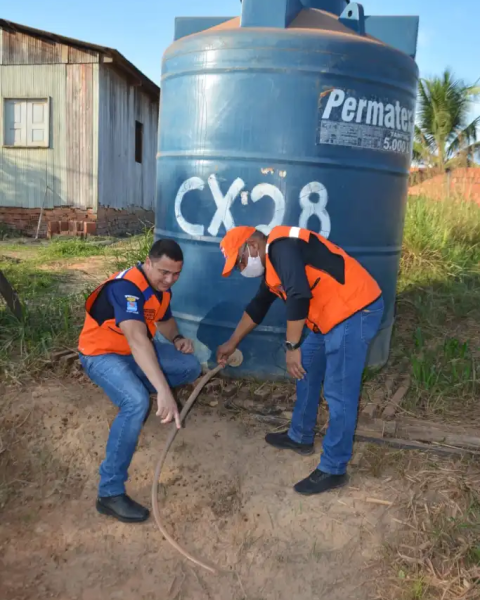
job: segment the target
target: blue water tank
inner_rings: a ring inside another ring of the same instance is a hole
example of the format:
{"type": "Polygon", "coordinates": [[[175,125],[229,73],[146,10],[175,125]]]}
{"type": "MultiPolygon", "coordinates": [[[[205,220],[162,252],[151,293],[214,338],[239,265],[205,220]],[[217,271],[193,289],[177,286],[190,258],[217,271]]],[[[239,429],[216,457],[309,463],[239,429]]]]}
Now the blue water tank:
{"type": "MultiPolygon", "coordinates": [[[[200,360],[213,360],[216,347],[229,338],[247,303],[257,290],[260,280],[247,280],[235,272],[228,280],[221,277],[224,259],[218,245],[225,231],[236,225],[253,225],[267,233],[276,225],[302,226],[322,234],[354,256],[373,274],[385,294],[386,310],[381,330],[370,351],[369,364],[379,366],[387,362],[394,319],[395,296],[412,148],[418,71],[414,60],[418,27],[417,18],[365,17],[362,6],[342,0],[243,0],[241,18],[177,20],[176,41],[167,49],[163,61],[159,141],[157,161],[156,237],[174,237],[185,251],[185,269],[174,289],[173,310],[183,333],[194,339],[200,360]]],[[[243,342],[243,374],[266,378],[285,376],[285,309],[277,300],[263,324],[243,342]]]]}

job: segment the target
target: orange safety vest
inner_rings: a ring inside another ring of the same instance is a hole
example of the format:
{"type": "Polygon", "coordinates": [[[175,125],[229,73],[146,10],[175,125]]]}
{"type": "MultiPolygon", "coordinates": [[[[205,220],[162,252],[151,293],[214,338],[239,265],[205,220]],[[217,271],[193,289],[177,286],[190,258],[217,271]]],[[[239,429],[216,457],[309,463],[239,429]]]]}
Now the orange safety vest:
{"type": "Polygon", "coordinates": [[[373,278],[360,263],[350,256],[346,252],[323,237],[311,231],[297,227],[280,226],[273,228],[268,238],[266,256],[266,284],[272,292],[286,301],[286,294],[282,287],[281,281],[273,266],[269,257],[269,248],[274,241],[283,238],[298,238],[308,243],[312,235],[317,237],[332,253],[342,256],[345,262],[345,283],[341,284],[328,273],[307,265],[305,271],[313,297],[310,301],[308,317],[306,323],[311,330],[325,334],[337,325],[375,301],[381,296],[381,289],[373,278]]]}
{"type": "MultiPolygon", "coordinates": [[[[91,315],[91,310],[100,293],[105,287],[115,280],[123,279],[134,283],[138,289],[138,294],[144,296],[144,315],[149,337],[153,338],[156,333],[156,324],[165,314],[170,303],[171,292],[164,292],[161,303],[139,267],[133,267],[122,272],[114,274],[106,281],[94,290],[85,303],[86,314],[84,326],[80,335],[78,348],[81,353],[87,356],[94,356],[111,353],[123,355],[131,355],[131,350],[127,340],[121,329],[115,324],[115,318],[109,319],[101,324],[97,323],[91,315]]],[[[126,298],[127,302],[135,303],[139,298],[131,296],[131,299],[126,298]]]]}

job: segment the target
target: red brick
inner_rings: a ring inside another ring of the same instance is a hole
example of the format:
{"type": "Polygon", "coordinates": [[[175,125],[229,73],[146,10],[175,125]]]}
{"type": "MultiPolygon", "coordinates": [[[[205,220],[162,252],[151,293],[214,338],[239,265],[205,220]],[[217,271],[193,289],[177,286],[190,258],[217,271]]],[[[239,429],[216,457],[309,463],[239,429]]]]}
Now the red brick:
{"type": "Polygon", "coordinates": [[[98,225],[94,222],[90,222],[86,221],[83,223],[84,227],[83,232],[85,236],[90,235],[95,235],[96,233],[96,227],[98,225]]]}
{"type": "Polygon", "coordinates": [[[60,229],[60,223],[57,221],[50,221],[48,224],[48,231],[49,235],[55,234],[59,233],[60,229]]]}
{"type": "MultiPolygon", "coordinates": [[[[85,225],[94,225],[95,233],[91,233],[92,229],[87,229],[87,235],[117,235],[127,233],[137,233],[142,231],[145,225],[149,226],[154,223],[154,212],[141,209],[119,210],[106,207],[100,207],[97,215],[92,209],[82,210],[69,206],[43,210],[40,232],[41,236],[57,235],[61,232],[67,235],[70,230],[75,234],[85,234],[85,225]],[[69,222],[77,222],[77,225],[69,225],[69,222]],[[50,226],[50,223],[58,224],[50,226]]],[[[29,209],[13,207],[0,207],[0,222],[4,223],[26,235],[35,235],[40,213],[40,209],[29,209]]]]}

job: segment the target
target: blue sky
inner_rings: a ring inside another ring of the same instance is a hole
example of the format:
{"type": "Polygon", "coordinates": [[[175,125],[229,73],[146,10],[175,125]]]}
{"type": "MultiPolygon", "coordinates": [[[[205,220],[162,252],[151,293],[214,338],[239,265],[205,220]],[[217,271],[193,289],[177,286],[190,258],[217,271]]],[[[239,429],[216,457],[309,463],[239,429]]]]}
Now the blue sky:
{"type": "MultiPolygon", "coordinates": [[[[63,0],[19,0],[15,2],[4,2],[0,13],[0,17],[27,25],[99,44],[116,48],[153,80],[159,83],[161,66],[161,56],[172,40],[174,17],[179,16],[234,16],[240,13],[240,0],[82,0],[68,3],[63,0]]],[[[367,14],[415,14],[421,17],[418,62],[423,76],[439,73],[447,66],[451,67],[458,76],[473,82],[480,78],[480,62],[479,58],[480,36],[478,25],[478,0],[368,0],[363,2],[367,14]]]]}
{"type": "MultiPolygon", "coordinates": [[[[82,0],[68,3],[63,0],[19,0],[3,4],[0,17],[27,25],[117,49],[154,81],[158,83],[160,79],[162,54],[172,41],[175,16],[237,16],[240,11],[240,0],[82,0]]],[[[478,0],[364,0],[366,14],[387,15],[420,15],[419,46],[417,60],[423,77],[440,73],[448,66],[452,68],[456,75],[472,83],[480,79],[479,39],[478,18],[478,0]]]]}

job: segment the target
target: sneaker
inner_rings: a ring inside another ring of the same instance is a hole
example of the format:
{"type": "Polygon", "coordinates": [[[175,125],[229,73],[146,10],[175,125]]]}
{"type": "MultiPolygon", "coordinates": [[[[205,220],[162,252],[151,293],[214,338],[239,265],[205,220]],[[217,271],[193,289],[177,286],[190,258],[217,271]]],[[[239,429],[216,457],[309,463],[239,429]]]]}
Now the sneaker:
{"type": "Polygon", "coordinates": [[[342,487],[348,482],[348,478],[346,474],[338,475],[334,475],[323,472],[317,469],[305,479],[301,481],[294,486],[294,490],[298,493],[304,495],[313,495],[322,493],[342,487]]]}
{"type": "Polygon", "coordinates": [[[315,451],[314,444],[301,444],[294,441],[288,436],[288,431],[284,431],[286,432],[266,434],[265,440],[268,444],[278,449],[288,449],[293,451],[303,456],[307,456],[312,455],[315,451]]]}

